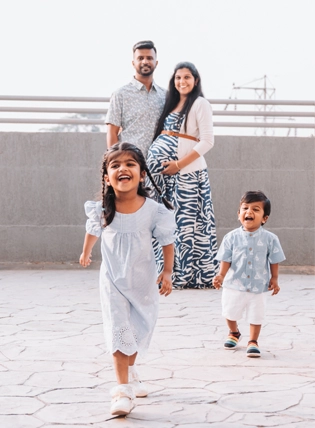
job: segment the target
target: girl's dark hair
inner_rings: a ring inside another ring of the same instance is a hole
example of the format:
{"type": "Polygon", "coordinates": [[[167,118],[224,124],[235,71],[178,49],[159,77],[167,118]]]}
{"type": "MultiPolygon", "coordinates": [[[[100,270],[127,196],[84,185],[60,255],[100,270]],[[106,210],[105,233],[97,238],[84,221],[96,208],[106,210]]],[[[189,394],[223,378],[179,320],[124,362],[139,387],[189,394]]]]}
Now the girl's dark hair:
{"type": "Polygon", "coordinates": [[[204,97],[202,90],[201,84],[201,80],[200,75],[194,64],[187,62],[181,62],[176,65],[173,74],[170,80],[165,102],[164,108],[161,116],[158,122],[155,134],[153,140],[155,140],[161,133],[163,129],[164,121],[170,112],[173,111],[178,104],[180,99],[180,95],[178,91],[175,87],[175,76],[177,71],[184,68],[188,68],[195,79],[195,84],[194,88],[188,95],[184,105],[180,113],[181,115],[185,115],[184,125],[184,129],[186,133],[186,126],[188,115],[192,106],[194,102],[199,96],[204,97]]]}
{"type": "MultiPolygon", "coordinates": [[[[108,226],[113,220],[116,212],[115,201],[115,193],[113,187],[106,184],[104,176],[109,173],[107,169],[110,161],[116,158],[123,153],[129,153],[140,166],[140,172],[146,172],[153,186],[161,197],[166,208],[172,211],[173,207],[162,195],[162,192],[155,182],[146,164],[146,162],[142,152],[139,148],[132,144],[124,142],[119,142],[109,148],[103,156],[101,171],[101,177],[102,187],[101,192],[102,206],[104,218],[104,227],[108,226]]],[[[138,195],[145,197],[150,197],[151,188],[145,186],[143,182],[139,182],[138,191],[137,190],[138,195]]]]}
{"type": "Polygon", "coordinates": [[[269,216],[271,211],[271,205],[270,201],[265,194],[261,191],[247,191],[242,197],[240,201],[240,206],[244,203],[263,202],[264,204],[264,216],[269,216]]]}

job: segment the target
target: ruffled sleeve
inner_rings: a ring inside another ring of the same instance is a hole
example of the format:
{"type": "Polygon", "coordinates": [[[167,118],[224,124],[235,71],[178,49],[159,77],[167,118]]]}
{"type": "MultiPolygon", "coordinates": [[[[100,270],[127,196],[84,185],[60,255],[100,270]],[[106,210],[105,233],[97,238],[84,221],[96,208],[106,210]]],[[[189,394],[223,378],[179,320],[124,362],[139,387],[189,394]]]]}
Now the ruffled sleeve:
{"type": "Polygon", "coordinates": [[[87,215],[88,219],[86,223],[86,232],[92,235],[99,237],[101,234],[102,229],[101,224],[101,220],[102,208],[101,201],[87,201],[84,205],[86,215],[87,215]]]}
{"type": "Polygon", "coordinates": [[[155,220],[155,226],[153,230],[153,236],[157,239],[161,246],[165,246],[171,244],[175,241],[176,237],[176,224],[175,219],[174,212],[167,209],[162,204],[158,204],[158,207],[155,220]]]}

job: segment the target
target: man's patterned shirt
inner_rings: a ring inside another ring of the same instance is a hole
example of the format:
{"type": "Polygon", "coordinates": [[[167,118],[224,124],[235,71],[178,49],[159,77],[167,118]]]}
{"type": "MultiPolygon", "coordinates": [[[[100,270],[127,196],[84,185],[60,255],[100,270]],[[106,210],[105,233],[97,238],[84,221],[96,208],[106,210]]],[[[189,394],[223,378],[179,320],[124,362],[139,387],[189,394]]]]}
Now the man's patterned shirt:
{"type": "Polygon", "coordinates": [[[109,107],[106,118],[106,124],[110,124],[121,127],[122,129],[118,137],[119,141],[131,143],[135,145],[141,149],[145,157],[152,142],[157,124],[158,120],[162,113],[165,101],[166,91],[153,82],[149,93],[145,86],[134,78],[131,82],[117,90],[112,94],[109,107]]]}

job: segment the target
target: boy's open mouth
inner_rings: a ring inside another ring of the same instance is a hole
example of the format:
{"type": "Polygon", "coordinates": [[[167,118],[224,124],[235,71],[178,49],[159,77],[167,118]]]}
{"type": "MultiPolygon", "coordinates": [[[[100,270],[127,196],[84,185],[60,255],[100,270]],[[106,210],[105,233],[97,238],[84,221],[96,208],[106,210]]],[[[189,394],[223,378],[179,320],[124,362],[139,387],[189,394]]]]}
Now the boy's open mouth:
{"type": "Polygon", "coordinates": [[[250,221],[254,219],[251,217],[245,217],[245,220],[248,221],[250,221]]]}

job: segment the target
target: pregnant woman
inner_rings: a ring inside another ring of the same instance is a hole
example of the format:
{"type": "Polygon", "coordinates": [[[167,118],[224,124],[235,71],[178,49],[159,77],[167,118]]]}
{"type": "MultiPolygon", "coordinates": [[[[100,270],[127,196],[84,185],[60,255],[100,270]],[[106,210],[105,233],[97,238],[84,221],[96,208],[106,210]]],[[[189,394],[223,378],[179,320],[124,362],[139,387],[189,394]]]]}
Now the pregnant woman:
{"type": "MultiPolygon", "coordinates": [[[[212,110],[210,103],[205,99],[202,92],[200,75],[195,66],[189,62],[181,62],[176,67],[170,80],[164,109],[159,121],[153,142],[148,153],[147,164],[156,182],[162,190],[163,195],[174,204],[177,227],[177,233],[173,283],[173,288],[212,288],[212,280],[217,271],[218,263],[215,259],[217,251],[217,246],[215,224],[207,166],[204,156],[214,145],[212,110]]],[[[159,273],[162,269],[163,265],[161,248],[154,242],[155,252],[159,273]]],[[[157,193],[155,197],[159,200],[157,193]]]]}

